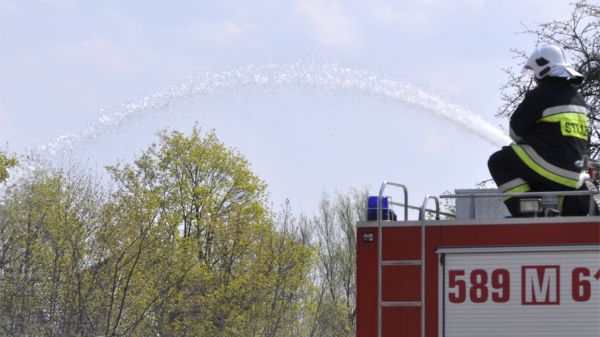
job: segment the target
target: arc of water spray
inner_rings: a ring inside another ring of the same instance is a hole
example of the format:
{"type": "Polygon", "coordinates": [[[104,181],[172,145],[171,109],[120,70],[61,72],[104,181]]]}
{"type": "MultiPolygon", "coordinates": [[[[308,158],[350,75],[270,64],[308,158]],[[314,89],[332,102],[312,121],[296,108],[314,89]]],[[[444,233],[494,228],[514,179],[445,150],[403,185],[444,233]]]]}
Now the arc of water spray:
{"type": "Polygon", "coordinates": [[[145,97],[136,102],[124,105],[122,109],[109,114],[103,115],[78,134],[67,134],[59,136],[55,141],[41,146],[42,151],[52,154],[58,153],[108,132],[134,118],[149,112],[163,109],[174,103],[185,101],[185,99],[209,94],[214,90],[271,84],[284,85],[299,85],[320,88],[359,90],[363,92],[394,99],[418,109],[431,112],[456,124],[496,146],[502,146],[510,143],[510,138],[503,132],[473,112],[445,100],[403,80],[391,79],[372,72],[350,69],[330,63],[325,64],[296,63],[280,65],[250,66],[235,70],[198,76],[145,97]]]}

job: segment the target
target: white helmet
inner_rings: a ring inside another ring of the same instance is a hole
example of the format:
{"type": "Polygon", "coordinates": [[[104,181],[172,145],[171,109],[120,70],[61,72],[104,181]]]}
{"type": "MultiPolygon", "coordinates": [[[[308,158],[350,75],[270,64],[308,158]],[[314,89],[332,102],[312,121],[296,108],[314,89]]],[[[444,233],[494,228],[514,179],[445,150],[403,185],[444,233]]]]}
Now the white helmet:
{"type": "Polygon", "coordinates": [[[523,69],[523,73],[532,72],[537,79],[541,79],[547,76],[554,77],[560,77],[575,82],[581,82],[583,79],[583,75],[571,67],[567,62],[564,51],[561,47],[554,45],[548,44],[536,49],[533,53],[532,53],[523,69]]]}

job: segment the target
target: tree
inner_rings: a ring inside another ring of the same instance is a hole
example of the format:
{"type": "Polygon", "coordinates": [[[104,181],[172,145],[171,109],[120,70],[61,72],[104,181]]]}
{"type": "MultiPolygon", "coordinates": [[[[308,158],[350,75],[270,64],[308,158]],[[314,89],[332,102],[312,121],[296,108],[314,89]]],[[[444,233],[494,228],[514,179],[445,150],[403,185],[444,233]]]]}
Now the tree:
{"type": "Polygon", "coordinates": [[[28,335],[68,336],[89,335],[89,315],[93,311],[90,300],[99,289],[94,285],[95,271],[89,267],[102,261],[102,246],[95,240],[99,235],[102,212],[101,189],[83,172],[59,170],[41,170],[28,177],[23,177],[6,191],[4,202],[0,207],[0,296],[0,334],[13,336],[28,335]]]}
{"type": "MultiPolygon", "coordinates": [[[[600,158],[600,6],[585,0],[579,0],[572,4],[573,9],[569,18],[562,20],[556,20],[538,25],[536,29],[527,29],[525,33],[535,35],[539,43],[551,43],[559,45],[565,49],[574,68],[585,75],[585,79],[579,88],[588,106],[590,123],[590,154],[592,158],[600,158]]],[[[498,108],[497,116],[510,116],[526,93],[533,85],[533,81],[524,79],[513,68],[505,69],[508,77],[507,83],[502,86],[502,96],[503,104],[498,108]]],[[[527,60],[528,53],[514,49],[515,58],[523,61],[527,60]]]]}
{"type": "Polygon", "coordinates": [[[201,138],[199,130],[195,127],[189,138],[178,132],[159,132],[160,143],[154,144],[131,165],[108,168],[119,185],[110,213],[120,222],[119,228],[130,228],[138,232],[136,236],[123,232],[122,237],[136,238],[121,248],[124,253],[112,257],[113,265],[120,260],[136,262],[121,275],[114,274],[113,283],[124,287],[112,291],[125,305],[146,302],[141,308],[131,307],[118,311],[127,316],[114,315],[112,307],[108,319],[113,327],[110,332],[117,334],[134,330],[138,335],[185,336],[280,336],[290,329],[285,319],[294,306],[289,301],[307,280],[312,250],[285,232],[276,231],[266,205],[266,185],[251,172],[247,160],[234,150],[226,148],[212,132],[201,138]],[[159,302],[153,302],[152,297],[138,300],[137,291],[127,291],[139,287],[150,293],[152,289],[166,289],[159,302]],[[136,322],[141,315],[154,317],[133,328],[114,326],[118,322],[136,322]],[[144,288],[153,279],[159,278],[168,274],[172,279],[144,288]],[[128,280],[130,286],[117,280],[128,280]]]}
{"type": "Polygon", "coordinates": [[[314,301],[315,287],[310,277],[310,273],[315,264],[317,256],[317,251],[312,244],[308,223],[308,219],[304,216],[297,217],[293,214],[290,202],[286,200],[282,208],[275,216],[274,222],[277,226],[277,232],[270,244],[271,255],[266,263],[268,268],[276,271],[273,275],[272,301],[266,312],[269,325],[263,336],[309,336],[314,318],[316,307],[314,301]],[[302,254],[294,253],[298,251],[298,247],[302,247],[302,254]],[[302,270],[302,275],[296,274],[302,270]]]}
{"type": "Polygon", "coordinates": [[[0,151],[0,183],[4,182],[8,177],[9,176],[8,171],[11,168],[17,165],[17,161],[15,157],[7,156],[5,152],[0,151]]]}
{"type": "Polygon", "coordinates": [[[356,222],[364,219],[364,209],[368,194],[366,190],[353,190],[347,194],[337,193],[332,201],[328,195],[324,194],[320,203],[319,214],[313,221],[313,227],[316,234],[315,245],[319,246],[319,258],[317,268],[317,278],[315,282],[318,287],[318,293],[315,328],[311,336],[353,336],[355,332],[356,300],[355,294],[356,286],[355,276],[356,270],[356,222]]]}
{"type": "Polygon", "coordinates": [[[24,336],[301,336],[305,293],[311,290],[309,273],[314,262],[315,251],[306,240],[299,239],[292,230],[276,230],[274,216],[266,206],[266,185],[251,172],[248,162],[238,153],[226,147],[210,132],[203,138],[196,127],[189,136],[176,132],[159,132],[159,143],[151,145],[133,164],[117,165],[108,168],[115,184],[107,193],[93,176],[78,170],[44,169],[31,176],[20,177],[7,189],[0,207],[0,335],[24,336]]]}

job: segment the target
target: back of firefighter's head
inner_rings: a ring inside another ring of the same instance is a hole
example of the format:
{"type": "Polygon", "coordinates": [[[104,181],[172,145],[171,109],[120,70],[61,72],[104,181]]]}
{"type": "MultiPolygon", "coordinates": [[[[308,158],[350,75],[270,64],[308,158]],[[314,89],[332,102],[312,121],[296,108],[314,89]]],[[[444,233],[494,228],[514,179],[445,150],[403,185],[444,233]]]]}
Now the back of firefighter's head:
{"type": "Polygon", "coordinates": [[[567,61],[565,53],[563,49],[557,45],[547,44],[536,49],[529,58],[523,69],[523,73],[532,73],[535,80],[538,81],[551,77],[558,78],[563,78],[574,84],[580,84],[583,79],[583,75],[571,67],[567,61]]]}

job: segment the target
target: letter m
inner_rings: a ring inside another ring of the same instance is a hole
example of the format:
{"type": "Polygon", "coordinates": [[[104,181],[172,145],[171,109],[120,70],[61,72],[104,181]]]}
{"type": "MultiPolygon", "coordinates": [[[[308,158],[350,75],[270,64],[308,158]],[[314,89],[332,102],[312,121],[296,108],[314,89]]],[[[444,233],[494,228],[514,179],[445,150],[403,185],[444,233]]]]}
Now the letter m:
{"type": "Polygon", "coordinates": [[[556,305],[560,304],[560,288],[560,266],[556,265],[550,266],[521,266],[522,294],[522,305],[556,305]]]}

